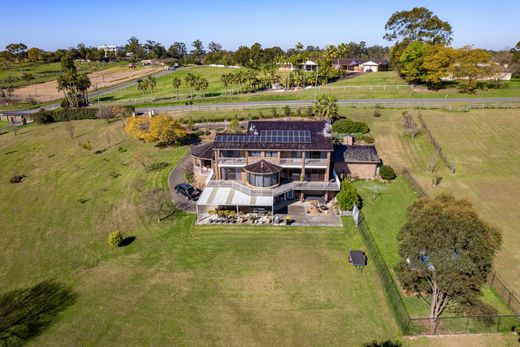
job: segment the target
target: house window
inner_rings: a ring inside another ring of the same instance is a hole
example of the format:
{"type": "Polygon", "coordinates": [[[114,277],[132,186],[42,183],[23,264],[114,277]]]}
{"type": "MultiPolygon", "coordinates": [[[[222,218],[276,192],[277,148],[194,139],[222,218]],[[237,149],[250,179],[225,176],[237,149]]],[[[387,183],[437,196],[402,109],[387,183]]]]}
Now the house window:
{"type": "Polygon", "coordinates": [[[225,180],[239,180],[240,178],[240,168],[227,167],[225,168],[221,168],[222,179],[225,180]]]}
{"type": "Polygon", "coordinates": [[[262,175],[250,173],[248,175],[248,181],[252,186],[259,187],[269,187],[278,184],[278,173],[269,174],[265,175],[262,175]]]}
{"type": "Polygon", "coordinates": [[[278,157],[278,152],[274,151],[266,151],[265,153],[265,157],[278,157]]]}
{"type": "Polygon", "coordinates": [[[295,151],[291,152],[291,158],[294,159],[301,159],[302,157],[302,152],[298,151],[295,151]]]}
{"type": "Polygon", "coordinates": [[[220,157],[227,158],[239,158],[240,156],[240,151],[230,150],[224,150],[220,151],[220,157]]]}
{"type": "Polygon", "coordinates": [[[259,157],[261,156],[261,152],[259,151],[249,151],[248,154],[249,157],[259,157]]]}

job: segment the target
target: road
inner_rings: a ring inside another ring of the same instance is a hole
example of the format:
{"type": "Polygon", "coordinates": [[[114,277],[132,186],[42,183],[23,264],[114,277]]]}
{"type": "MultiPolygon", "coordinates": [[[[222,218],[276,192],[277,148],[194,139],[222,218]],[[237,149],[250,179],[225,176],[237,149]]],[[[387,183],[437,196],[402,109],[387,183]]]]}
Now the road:
{"type": "MultiPolygon", "coordinates": [[[[89,92],[89,99],[94,102],[97,98],[107,94],[131,87],[137,84],[137,81],[143,77],[136,79],[116,85],[112,86],[96,91],[89,92]]],[[[1,114],[10,115],[29,115],[38,112],[41,108],[35,108],[33,109],[20,110],[10,111],[0,111],[1,114]]],[[[151,75],[152,77],[157,78],[171,73],[176,70],[165,70],[151,75]]],[[[47,110],[51,110],[60,107],[60,102],[57,102],[41,107],[47,110]]]]}
{"type": "Polygon", "coordinates": [[[184,211],[194,213],[196,212],[196,202],[186,199],[183,195],[175,193],[174,188],[178,183],[186,183],[184,176],[184,172],[185,168],[188,164],[191,159],[191,155],[187,154],[172,170],[169,175],[168,180],[170,191],[172,196],[172,200],[178,208],[184,211]]]}
{"type": "MultiPolygon", "coordinates": [[[[470,103],[476,104],[481,103],[493,103],[498,102],[502,103],[515,102],[520,102],[520,97],[510,97],[508,98],[400,98],[378,99],[344,99],[338,100],[338,105],[343,106],[362,104],[369,104],[373,105],[384,104],[433,104],[470,103]]],[[[314,100],[278,100],[274,101],[237,102],[209,104],[199,104],[184,106],[185,105],[175,106],[160,106],[154,107],[136,108],[136,112],[146,112],[153,110],[155,113],[169,111],[196,110],[202,110],[216,108],[220,108],[224,109],[227,107],[231,108],[236,107],[236,108],[254,106],[259,107],[263,106],[267,107],[276,106],[307,106],[312,104],[314,100]]]]}

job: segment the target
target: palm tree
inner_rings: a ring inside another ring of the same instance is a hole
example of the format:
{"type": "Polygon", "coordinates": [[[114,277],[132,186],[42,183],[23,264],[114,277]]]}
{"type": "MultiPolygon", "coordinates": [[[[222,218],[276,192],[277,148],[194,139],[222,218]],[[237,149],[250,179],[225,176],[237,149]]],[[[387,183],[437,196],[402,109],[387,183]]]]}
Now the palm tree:
{"type": "Polygon", "coordinates": [[[196,79],[196,76],[191,73],[188,73],[185,78],[185,82],[186,84],[190,89],[190,98],[193,98],[193,91],[194,83],[196,79]]]}
{"type": "Polygon", "coordinates": [[[321,95],[313,105],[313,111],[315,116],[331,121],[338,113],[338,108],[337,99],[330,95],[321,95]]]}
{"type": "Polygon", "coordinates": [[[146,80],[142,80],[140,78],[137,82],[137,89],[143,93],[143,97],[144,99],[144,94],[148,89],[148,85],[146,80]]]}
{"type": "Polygon", "coordinates": [[[176,89],[177,93],[177,101],[179,98],[179,89],[181,85],[182,82],[180,78],[176,77],[175,76],[172,80],[172,86],[176,89]]]}
{"type": "Polygon", "coordinates": [[[227,94],[227,89],[230,83],[230,75],[228,74],[223,74],[220,79],[221,82],[224,88],[224,94],[227,94]]]}
{"type": "Polygon", "coordinates": [[[146,89],[150,90],[152,99],[153,102],[153,91],[155,88],[157,83],[156,79],[151,76],[147,76],[149,77],[146,79],[147,86],[148,88],[146,89]]]}
{"type": "Polygon", "coordinates": [[[198,78],[197,84],[198,90],[200,90],[202,92],[202,96],[205,97],[205,92],[208,88],[209,87],[209,83],[207,79],[203,78],[198,78]]]}

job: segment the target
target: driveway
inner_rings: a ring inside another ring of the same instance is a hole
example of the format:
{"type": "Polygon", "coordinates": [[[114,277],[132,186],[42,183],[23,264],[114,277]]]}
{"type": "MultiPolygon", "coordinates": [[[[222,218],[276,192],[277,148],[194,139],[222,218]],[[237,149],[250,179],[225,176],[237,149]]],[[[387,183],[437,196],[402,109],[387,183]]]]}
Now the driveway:
{"type": "Polygon", "coordinates": [[[179,208],[186,212],[195,213],[196,211],[195,202],[187,199],[183,195],[175,193],[174,188],[177,184],[186,182],[184,178],[184,173],[185,167],[188,165],[191,155],[188,153],[173,169],[170,173],[168,178],[169,182],[169,185],[172,197],[172,200],[177,206],[179,208]]]}

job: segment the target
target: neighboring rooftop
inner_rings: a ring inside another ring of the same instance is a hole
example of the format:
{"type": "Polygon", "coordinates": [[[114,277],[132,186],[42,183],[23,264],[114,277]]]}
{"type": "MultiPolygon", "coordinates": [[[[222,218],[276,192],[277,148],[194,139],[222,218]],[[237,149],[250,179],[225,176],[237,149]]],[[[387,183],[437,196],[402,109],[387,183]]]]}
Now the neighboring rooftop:
{"type": "Polygon", "coordinates": [[[270,149],[275,150],[282,149],[289,150],[293,149],[302,150],[309,150],[332,151],[333,147],[330,127],[326,121],[280,121],[249,121],[247,129],[247,134],[236,134],[225,133],[217,134],[214,144],[214,149],[270,149]]]}
{"type": "Polygon", "coordinates": [[[375,145],[334,145],[334,151],[332,156],[332,160],[336,162],[359,163],[379,163],[380,161],[375,145]]]}
{"type": "Polygon", "coordinates": [[[280,172],[282,168],[279,166],[262,159],[262,160],[255,162],[244,167],[245,171],[257,174],[269,174],[276,173],[280,172]]]}
{"type": "Polygon", "coordinates": [[[347,65],[354,66],[362,64],[369,62],[373,62],[378,64],[381,65],[389,65],[389,64],[388,60],[384,59],[365,59],[345,58],[338,58],[334,60],[335,65],[336,64],[343,65],[347,65]]]}

